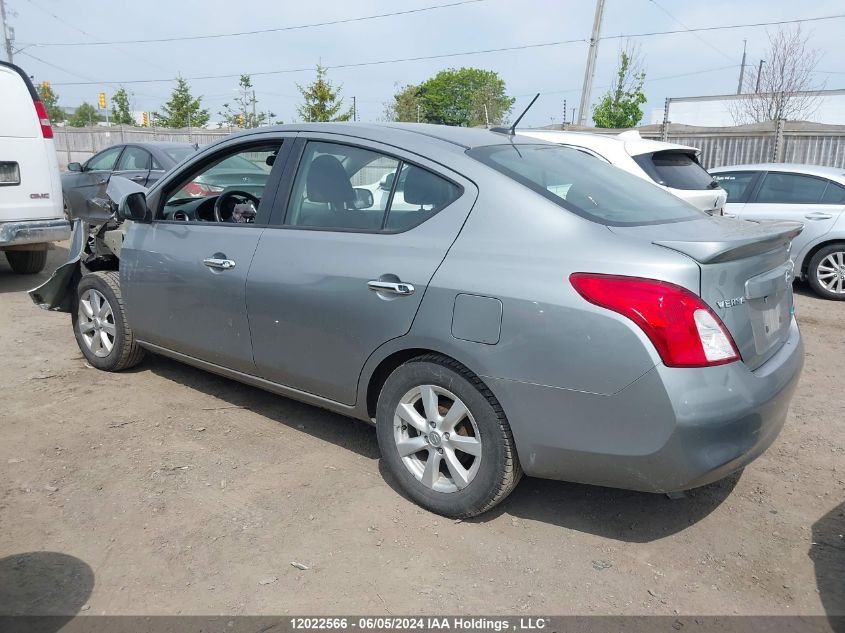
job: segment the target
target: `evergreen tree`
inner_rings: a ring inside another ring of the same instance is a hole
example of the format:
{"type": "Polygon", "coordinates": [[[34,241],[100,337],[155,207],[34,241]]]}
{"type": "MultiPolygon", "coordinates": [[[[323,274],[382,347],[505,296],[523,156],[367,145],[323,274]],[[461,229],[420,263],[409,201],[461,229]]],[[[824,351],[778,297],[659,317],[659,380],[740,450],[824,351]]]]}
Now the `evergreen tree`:
{"type": "Polygon", "coordinates": [[[129,96],[125,88],[121,87],[114,94],[112,98],[112,117],[111,122],[118,124],[134,125],[135,121],[131,113],[129,103],[129,96]]]}
{"type": "Polygon", "coordinates": [[[297,107],[298,114],[304,122],[349,121],[353,115],[352,108],[340,114],[343,104],[343,100],[340,96],[341,88],[335,89],[331,82],[326,79],[326,69],[318,64],[317,69],[317,77],[313,83],[305,87],[296,84],[303,97],[303,104],[297,107]]]}
{"type": "Polygon", "coordinates": [[[177,84],[172,92],[170,100],[161,107],[161,112],[153,112],[153,120],[155,124],[162,127],[179,128],[191,126],[196,127],[203,127],[208,123],[210,116],[208,109],[201,109],[202,96],[194,98],[191,94],[188,82],[180,76],[177,80],[177,84]]]}

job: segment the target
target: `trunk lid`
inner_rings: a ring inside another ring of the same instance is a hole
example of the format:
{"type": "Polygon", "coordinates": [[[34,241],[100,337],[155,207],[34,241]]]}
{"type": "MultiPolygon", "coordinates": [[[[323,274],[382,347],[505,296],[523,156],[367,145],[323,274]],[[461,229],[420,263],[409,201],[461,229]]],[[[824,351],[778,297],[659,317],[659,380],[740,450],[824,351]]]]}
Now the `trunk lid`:
{"type": "Polygon", "coordinates": [[[607,227],[615,233],[649,241],[660,247],[683,253],[697,262],[701,272],[701,285],[696,291],[721,319],[733,338],[745,363],[753,370],[767,361],[780,347],[787,338],[793,309],[792,283],[793,266],[789,256],[792,239],[802,231],[803,224],[795,222],[752,223],[723,218],[713,217],[689,222],[633,227],[607,227]]]}

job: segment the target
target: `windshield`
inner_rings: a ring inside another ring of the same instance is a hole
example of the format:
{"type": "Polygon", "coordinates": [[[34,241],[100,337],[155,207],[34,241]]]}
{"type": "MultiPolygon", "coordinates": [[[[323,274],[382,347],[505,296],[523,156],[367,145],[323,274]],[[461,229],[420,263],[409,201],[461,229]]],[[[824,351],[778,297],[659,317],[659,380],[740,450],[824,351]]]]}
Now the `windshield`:
{"type": "Polygon", "coordinates": [[[676,197],[643,180],[576,150],[555,145],[496,145],[467,150],[469,155],[574,213],[598,223],[615,226],[630,226],[676,222],[700,218],[702,213],[676,197]]]}
{"type": "Polygon", "coordinates": [[[165,148],[161,148],[164,154],[171,158],[177,164],[181,162],[196,151],[191,147],[169,147],[165,148]]]}

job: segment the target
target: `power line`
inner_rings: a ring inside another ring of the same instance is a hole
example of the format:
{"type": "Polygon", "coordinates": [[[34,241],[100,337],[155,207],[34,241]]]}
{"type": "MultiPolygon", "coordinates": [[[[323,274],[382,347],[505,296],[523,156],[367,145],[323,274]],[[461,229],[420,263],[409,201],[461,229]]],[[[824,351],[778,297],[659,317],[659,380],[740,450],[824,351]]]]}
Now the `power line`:
{"type": "MultiPolygon", "coordinates": [[[[431,55],[332,65],[324,66],[328,69],[341,69],[448,58],[556,46],[587,41],[581,37],[576,39],[467,51],[431,55]]],[[[704,27],[693,29],[675,30],[605,36],[600,39],[619,39],[678,34],[694,31],[710,31],[775,25],[836,19],[843,18],[845,14],[778,21],[704,27]]],[[[254,76],[263,76],[314,71],[312,67],[266,71],[185,77],[184,79],[192,81],[218,79],[236,78],[243,74],[254,76]]],[[[92,82],[62,82],[54,85],[85,85],[89,83],[130,84],[147,83],[158,83],[174,81],[174,77],[170,78],[92,82]]]]}
{"type": "Polygon", "coordinates": [[[298,30],[341,24],[353,23],[396,16],[420,13],[435,10],[482,2],[487,0],[459,0],[450,3],[392,12],[299,25],[238,32],[148,39],[86,42],[55,42],[33,43],[29,45],[44,47],[99,46],[103,45],[159,43],[181,41],[201,40],[232,37],[298,30]]]}
{"type": "Polygon", "coordinates": [[[693,35],[699,40],[712,49],[727,59],[732,61],[734,60],[723,51],[704,38],[699,35],[682,22],[655,0],[649,0],[653,4],[661,11],[682,27],[693,35]]]}

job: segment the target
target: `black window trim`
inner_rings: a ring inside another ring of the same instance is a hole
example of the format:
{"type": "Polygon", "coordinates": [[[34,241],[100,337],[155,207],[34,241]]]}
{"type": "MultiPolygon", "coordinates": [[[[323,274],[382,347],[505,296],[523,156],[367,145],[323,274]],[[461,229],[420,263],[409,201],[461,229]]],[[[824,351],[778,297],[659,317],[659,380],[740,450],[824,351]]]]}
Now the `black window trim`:
{"type": "Polygon", "coordinates": [[[152,215],[151,222],[157,224],[174,224],[188,227],[195,226],[242,227],[253,228],[269,228],[275,206],[275,200],[279,192],[279,180],[282,180],[289,167],[289,163],[297,135],[295,133],[270,136],[259,136],[246,141],[240,138],[217,145],[213,145],[195,157],[191,157],[189,162],[184,164],[178,174],[166,172],[165,178],[156,183],[154,203],[155,209],[149,208],[152,215]],[[273,143],[281,143],[281,148],[272,168],[258,209],[259,213],[267,205],[271,205],[269,210],[265,215],[267,222],[243,223],[225,222],[227,223],[170,220],[159,217],[166,203],[166,198],[183,179],[176,176],[187,172],[196,173],[197,169],[203,169],[214,162],[222,155],[232,155],[254,147],[266,146],[273,143]],[[273,174],[280,174],[276,179],[273,174]]]}
{"type": "MultiPolygon", "coordinates": [[[[825,177],[798,172],[781,170],[767,170],[759,172],[761,175],[754,189],[753,194],[748,201],[749,203],[758,204],[802,205],[820,205],[825,203],[820,202],[824,196],[831,181],[825,177]],[[758,198],[759,193],[762,189],[765,179],[770,174],[783,174],[804,177],[824,181],[825,187],[819,197],[819,200],[815,202],[777,202],[759,201],[758,198]]],[[[836,203],[829,203],[835,205],[836,203]]]]}
{"type": "MultiPolygon", "coordinates": [[[[757,187],[762,179],[763,171],[747,169],[734,170],[712,173],[711,175],[718,183],[718,177],[730,174],[752,174],[752,178],[749,184],[746,188],[741,198],[734,200],[727,199],[725,204],[740,204],[748,202],[752,198],[752,194],[756,194],[757,187]]],[[[722,187],[726,192],[728,191],[722,187]]]]}
{"type": "Polygon", "coordinates": [[[304,230],[343,233],[356,233],[390,235],[400,234],[414,229],[428,221],[459,200],[466,194],[466,187],[443,173],[375,147],[354,140],[340,139],[327,139],[301,132],[296,141],[298,148],[295,147],[289,159],[290,167],[288,177],[283,179],[276,196],[268,227],[287,230],[304,230]],[[326,143],[347,146],[372,152],[398,161],[397,176],[394,181],[382,221],[382,228],[377,230],[368,229],[333,227],[314,227],[289,224],[289,213],[294,182],[301,166],[308,142],[326,143]],[[459,191],[454,198],[435,213],[412,225],[401,229],[384,229],[393,201],[393,197],[401,168],[406,164],[426,171],[444,179],[456,187],[459,191]],[[283,214],[277,212],[278,203],[284,199],[283,215],[278,223],[278,216],[283,214]]]}

